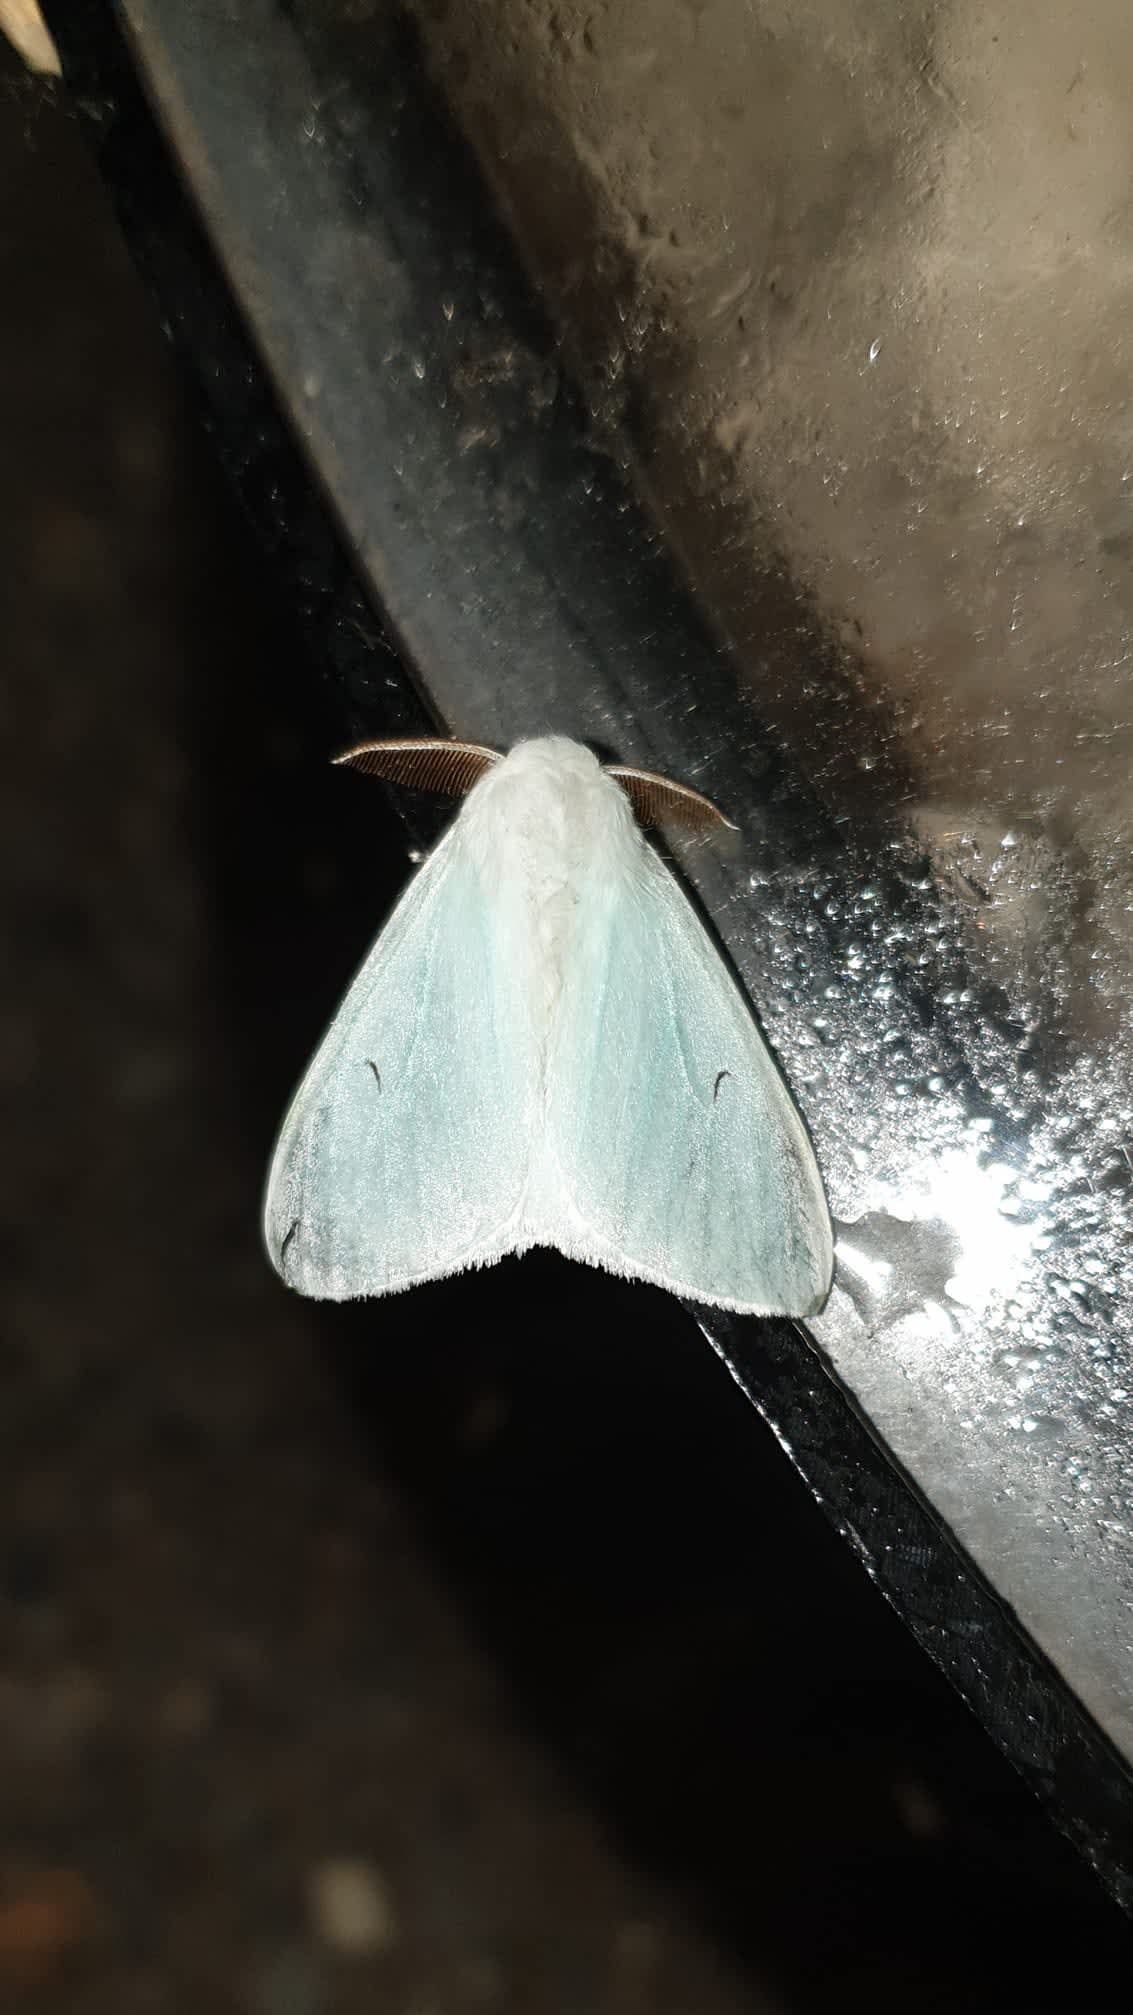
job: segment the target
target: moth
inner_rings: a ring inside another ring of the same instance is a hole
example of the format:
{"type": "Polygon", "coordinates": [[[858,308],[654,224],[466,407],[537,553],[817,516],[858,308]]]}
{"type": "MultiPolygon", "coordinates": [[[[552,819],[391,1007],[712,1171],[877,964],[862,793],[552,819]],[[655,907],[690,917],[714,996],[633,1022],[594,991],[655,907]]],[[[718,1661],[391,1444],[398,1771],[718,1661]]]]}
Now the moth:
{"type": "Polygon", "coordinates": [[[824,1304],[832,1274],[832,1235],[823,1187],[807,1132],[728,965],[638,822],[728,823],[698,792],[635,768],[604,767],[587,747],[558,735],[520,742],[507,754],[442,739],[367,741],[337,760],[400,784],[467,793],[453,822],[401,896],[330,1024],[282,1123],[267,1183],[263,1221],[267,1250],[283,1281],[305,1295],[333,1300],[382,1295],[541,1245],[698,1302],[750,1313],[807,1316],[824,1304]]]}

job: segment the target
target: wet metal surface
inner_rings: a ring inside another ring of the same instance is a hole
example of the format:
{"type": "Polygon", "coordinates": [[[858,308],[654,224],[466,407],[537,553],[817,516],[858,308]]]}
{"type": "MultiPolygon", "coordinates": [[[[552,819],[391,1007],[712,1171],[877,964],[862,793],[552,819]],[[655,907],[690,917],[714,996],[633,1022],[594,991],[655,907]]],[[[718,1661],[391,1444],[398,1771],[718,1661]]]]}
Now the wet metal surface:
{"type": "MultiPolygon", "coordinates": [[[[926,759],[921,689],[933,702],[930,738],[948,734],[951,657],[944,649],[889,679],[900,653],[861,650],[847,589],[821,607],[778,561],[735,550],[734,498],[698,535],[729,552],[728,595],[693,610],[675,590],[657,538],[620,498],[626,470],[663,499],[664,453],[641,473],[627,434],[619,472],[600,398],[591,449],[577,450],[574,397],[537,317],[521,338],[493,295],[492,263],[461,252],[460,190],[436,197],[420,130],[407,124],[388,148],[401,99],[380,13],[349,25],[330,8],[297,8],[284,35],[270,6],[130,0],[125,9],[153,92],[270,367],[388,616],[447,727],[498,745],[552,726],[702,787],[743,825],[745,847],[733,858],[690,847],[681,858],[746,981],[810,1124],[839,1226],[839,1281],[815,1336],[886,1442],[1116,1744],[1133,1751],[1133,1560],[1130,1553],[1130,1049],[1126,1002],[1130,834],[1125,740],[1101,725],[1100,655],[1039,624],[1059,736],[1074,744],[1073,792],[1002,785],[1005,746],[1025,768],[1045,718],[1029,675],[967,708],[955,762],[926,759]],[[416,186],[419,230],[410,249],[390,235],[416,186]]],[[[948,547],[963,602],[1004,596],[1008,557],[992,544],[948,547]]],[[[1098,548],[1093,595],[1117,633],[1121,540],[1098,548]]],[[[929,458],[934,512],[948,510],[947,468],[929,458]]],[[[862,369],[891,369],[891,352],[869,341],[862,369]]],[[[885,559],[884,523],[864,556],[873,577],[885,559]]],[[[1113,649],[1110,700],[1118,705],[1122,652],[1113,649]]],[[[357,691],[352,720],[365,731],[367,694],[357,691]]],[[[685,562],[698,573],[684,500],[685,562]]],[[[1047,579],[1041,532],[1031,583],[1047,579]]],[[[648,385],[646,346],[633,367],[648,385]]]]}

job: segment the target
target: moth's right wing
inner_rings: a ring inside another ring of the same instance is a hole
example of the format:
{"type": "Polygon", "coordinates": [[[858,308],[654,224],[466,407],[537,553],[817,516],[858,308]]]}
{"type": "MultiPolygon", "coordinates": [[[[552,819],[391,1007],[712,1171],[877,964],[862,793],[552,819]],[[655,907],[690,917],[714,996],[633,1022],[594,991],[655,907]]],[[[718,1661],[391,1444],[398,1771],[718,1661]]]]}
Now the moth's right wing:
{"type": "Polygon", "coordinates": [[[277,1142],[265,1196],[264,1229],[269,1255],[285,1282],[310,1297],[337,1300],[381,1294],[498,1258],[513,1248],[527,1179],[536,1109],[537,1060],[527,1012],[531,989],[509,965],[522,939],[498,913],[499,894],[487,895],[463,839],[459,819],[409,885],[346,995],[291,1104],[277,1142]]]}
{"type": "Polygon", "coordinates": [[[548,1136],[554,1176],[543,1187],[546,1239],[571,1255],[626,1275],[652,1281],[677,1295],[750,1313],[804,1316],[819,1310],[829,1292],[833,1260],[831,1227],[819,1171],[803,1124],[738,986],[676,880],[647,845],[635,836],[633,848],[577,907],[573,957],[565,977],[548,1099],[548,1136]]]}

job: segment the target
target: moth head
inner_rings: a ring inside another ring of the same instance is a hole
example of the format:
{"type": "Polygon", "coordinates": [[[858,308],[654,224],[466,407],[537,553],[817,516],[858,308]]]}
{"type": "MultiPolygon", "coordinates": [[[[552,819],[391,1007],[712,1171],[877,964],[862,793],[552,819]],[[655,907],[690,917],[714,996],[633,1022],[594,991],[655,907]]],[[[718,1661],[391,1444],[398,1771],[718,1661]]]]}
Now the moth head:
{"type": "MultiPolygon", "coordinates": [[[[485,774],[502,760],[498,752],[484,746],[442,737],[377,739],[360,743],[335,758],[335,762],[396,784],[453,798],[464,797],[485,774]]],[[[604,771],[623,791],[642,826],[674,825],[690,831],[706,831],[716,827],[737,830],[712,801],[698,791],[655,773],[626,765],[608,765],[604,771]]]]}

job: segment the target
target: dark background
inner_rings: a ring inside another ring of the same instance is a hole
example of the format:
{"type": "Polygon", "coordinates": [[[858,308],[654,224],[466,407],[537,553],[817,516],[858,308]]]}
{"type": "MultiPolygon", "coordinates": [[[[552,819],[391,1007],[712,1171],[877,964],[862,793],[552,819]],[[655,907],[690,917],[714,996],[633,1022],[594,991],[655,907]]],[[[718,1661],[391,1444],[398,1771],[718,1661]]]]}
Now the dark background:
{"type": "Polygon", "coordinates": [[[3,1350],[0,1402],[0,2008],[396,2015],[724,2015],[724,2011],[1056,2008],[1131,1958],[1127,1928],[875,1593],[689,1321],[661,1296],[538,1256],[381,1305],[329,1311],[287,1297],[258,1249],[258,1191],[282,1101],[406,869],[402,834],[375,786],[330,770],[318,670],[298,657],[283,604],[217,474],[60,90],[33,82],[0,50],[0,630],[4,642],[2,820],[3,1350]],[[362,1954],[337,1951],[314,1904],[321,1868],[361,1861],[388,1918],[362,1954]]]}

